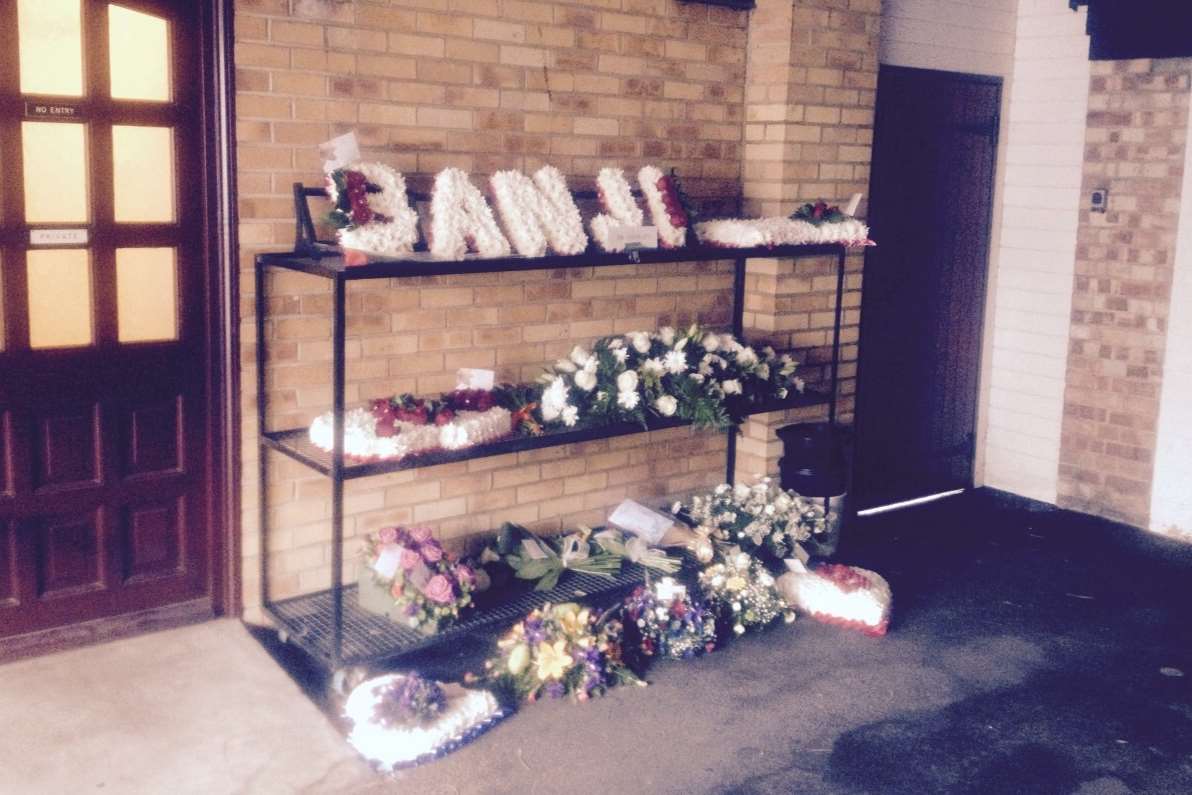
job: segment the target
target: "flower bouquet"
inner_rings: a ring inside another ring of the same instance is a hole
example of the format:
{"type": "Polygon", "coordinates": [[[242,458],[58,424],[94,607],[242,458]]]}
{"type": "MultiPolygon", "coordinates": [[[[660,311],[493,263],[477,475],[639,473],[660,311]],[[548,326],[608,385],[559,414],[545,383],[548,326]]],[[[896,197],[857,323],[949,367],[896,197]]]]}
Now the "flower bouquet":
{"type": "Polygon", "coordinates": [[[651,587],[640,586],[624,601],[622,609],[627,651],[631,649],[642,658],[662,657],[674,659],[683,659],[714,650],[716,643],[715,615],[700,603],[689,596],[686,587],[665,576],[651,587]]]}
{"type": "Polygon", "coordinates": [[[826,523],[823,507],[792,492],[783,490],[769,478],[761,478],[754,486],[721,484],[710,494],[693,497],[687,505],[677,501],[672,507],[672,513],[693,526],[698,537],[704,537],[721,546],[732,545],[757,558],[774,572],[785,570],[784,559],[800,556],[800,544],[825,531],[826,523]]]}
{"type": "Polygon", "coordinates": [[[721,622],[738,635],[752,629],[763,628],[781,616],[788,623],[793,621],[795,616],[776,586],[775,578],[754,558],[745,552],[735,551],[725,556],[725,560],[708,566],[699,574],[699,586],[705,600],[721,622]]]}
{"type": "Polygon", "coordinates": [[[366,565],[360,570],[359,595],[361,606],[370,611],[387,615],[394,621],[426,634],[433,634],[458,618],[461,612],[472,604],[471,595],[476,585],[476,577],[471,568],[452,559],[426,528],[407,529],[392,527],[383,529],[367,539],[365,551],[366,565]]]}
{"type": "Polygon", "coordinates": [[[578,346],[539,379],[543,387],[539,412],[546,426],[602,425],[628,421],[645,425],[650,417],[679,417],[700,427],[725,428],[741,418],[749,406],[787,397],[792,389],[802,391],[802,381],[794,376],[797,364],[789,355],[779,355],[769,346],[760,352],[739,342],[730,334],[707,333],[694,324],[683,333],[666,326],[656,333],[636,332],[597,340],[591,351],[578,346]]]}
{"type": "Polygon", "coordinates": [[[521,526],[505,523],[496,540],[497,551],[519,579],[536,580],[535,590],[544,591],[555,587],[564,571],[571,570],[611,578],[620,573],[625,558],[662,573],[674,573],[682,564],[659,550],[650,549],[640,538],[626,538],[619,530],[611,529],[595,532],[583,526],[573,533],[551,539],[537,537],[521,526]]]}
{"type": "Polygon", "coordinates": [[[515,702],[533,702],[544,695],[557,699],[569,694],[574,700],[585,701],[616,684],[645,684],[626,667],[622,659],[622,626],[615,620],[602,622],[588,609],[573,603],[547,604],[532,612],[498,641],[496,654],[485,663],[484,682],[515,702]]]}

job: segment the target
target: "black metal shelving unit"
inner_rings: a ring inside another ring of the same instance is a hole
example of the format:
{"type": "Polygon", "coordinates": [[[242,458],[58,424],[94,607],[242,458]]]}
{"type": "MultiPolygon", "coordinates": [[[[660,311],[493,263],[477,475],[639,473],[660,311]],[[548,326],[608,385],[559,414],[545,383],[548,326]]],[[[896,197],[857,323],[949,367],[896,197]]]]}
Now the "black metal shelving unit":
{"type": "MultiPolygon", "coordinates": [[[[433,451],[392,461],[353,463],[343,454],[347,282],[363,279],[399,279],[420,276],[591,268],[635,264],[734,260],[733,334],[742,335],[746,264],[749,259],[836,256],[835,320],[829,378],[824,391],[808,391],[785,400],[751,407],[750,414],[817,405],[827,406],[830,423],[835,422],[846,248],[836,244],[737,249],[695,245],[677,249],[654,249],[615,253],[594,251],[573,256],[479,258],[473,255],[454,261],[439,260],[422,251],[399,259],[371,259],[366,264],[348,266],[338,248],[316,240],[305,199],[323,191],[295,185],[298,236],[294,252],[262,254],[255,259],[260,508],[261,580],[263,606],[285,636],[327,669],[389,660],[481,628],[515,620],[543,602],[575,599],[577,590],[590,600],[610,597],[642,581],[642,570],[630,565],[613,580],[568,572],[550,592],[510,590],[481,599],[469,618],[429,638],[362,609],[355,603],[355,585],[343,583],[343,493],[345,481],[378,474],[686,425],[682,420],[658,419],[646,426],[626,424],[555,431],[536,437],[516,437],[454,451],[433,451]],[[309,442],[306,428],[269,429],[266,378],[268,359],[266,276],[270,269],[299,271],[328,279],[332,294],[332,381],[333,451],[325,452],[309,442]],[[332,588],[320,592],[274,601],[270,594],[269,559],[268,452],[280,452],[331,479],[332,588]]],[[[732,480],[736,456],[736,432],[729,432],[725,479],[732,480]]]]}

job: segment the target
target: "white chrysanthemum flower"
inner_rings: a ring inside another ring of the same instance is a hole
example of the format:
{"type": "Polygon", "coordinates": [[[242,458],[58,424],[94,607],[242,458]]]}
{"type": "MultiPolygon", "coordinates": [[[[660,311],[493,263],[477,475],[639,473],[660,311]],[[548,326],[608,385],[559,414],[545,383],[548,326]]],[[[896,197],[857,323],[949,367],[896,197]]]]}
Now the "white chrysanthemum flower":
{"type": "Polygon", "coordinates": [[[720,340],[718,335],[714,333],[706,333],[702,339],[701,344],[707,351],[714,351],[718,349],[720,344],[720,340]]]}
{"type": "Polygon", "coordinates": [[[597,376],[594,370],[590,370],[585,368],[577,372],[574,377],[576,385],[588,393],[593,390],[597,383],[597,376]]]}
{"type": "Polygon", "coordinates": [[[619,391],[624,392],[636,390],[639,380],[637,373],[631,369],[618,375],[616,383],[619,391]]]}
{"type": "Polygon", "coordinates": [[[550,383],[549,387],[543,392],[541,403],[541,411],[543,419],[548,422],[552,421],[558,418],[567,404],[567,387],[564,379],[560,376],[556,376],[550,383]]]}
{"type": "Polygon", "coordinates": [[[588,352],[578,345],[576,345],[572,350],[569,356],[570,360],[578,367],[583,367],[585,364],[589,356],[588,352]]]}
{"type": "Polygon", "coordinates": [[[651,345],[651,340],[649,335],[644,332],[631,332],[628,336],[634,348],[638,353],[645,354],[649,352],[651,345]]]}
{"type": "Polygon", "coordinates": [[[569,359],[561,359],[555,363],[555,369],[562,372],[573,373],[578,369],[569,359]]]}
{"type": "Polygon", "coordinates": [[[685,354],[678,350],[672,350],[665,355],[664,360],[665,369],[672,374],[681,374],[687,370],[687,362],[685,354]]]}
{"type": "Polygon", "coordinates": [[[561,416],[564,424],[569,427],[573,426],[576,424],[578,417],[578,408],[572,405],[567,405],[562,411],[561,416]]]}
{"type": "Polygon", "coordinates": [[[736,360],[741,365],[747,367],[757,363],[758,359],[756,352],[750,347],[743,347],[736,352],[736,360]]]}
{"type": "Polygon", "coordinates": [[[642,372],[648,375],[661,376],[665,371],[665,367],[661,359],[654,357],[645,361],[641,366],[642,372]]]}
{"type": "Polygon", "coordinates": [[[674,346],[675,337],[676,333],[673,327],[665,326],[659,330],[658,334],[659,338],[666,346],[674,346]]]}
{"type": "Polygon", "coordinates": [[[612,339],[607,342],[607,347],[612,350],[623,348],[625,346],[625,342],[623,338],[618,337],[612,339]]]}
{"type": "Polygon", "coordinates": [[[730,379],[723,382],[721,386],[725,394],[739,394],[743,391],[740,382],[736,379],[730,379]]]}
{"type": "Polygon", "coordinates": [[[770,369],[769,365],[763,363],[756,368],[756,373],[758,377],[764,380],[769,380],[771,375],[770,369]]]}
{"type": "Polygon", "coordinates": [[[674,415],[677,409],[677,400],[673,396],[667,395],[663,395],[656,400],[654,405],[658,412],[663,416],[669,417],[674,415]]]}
{"type": "Polygon", "coordinates": [[[623,390],[618,393],[617,401],[619,406],[630,411],[636,409],[640,402],[640,396],[636,390],[623,390]]]}
{"type": "Polygon", "coordinates": [[[619,364],[623,364],[627,361],[628,355],[628,350],[622,346],[617,348],[613,349],[613,355],[619,364]]]}

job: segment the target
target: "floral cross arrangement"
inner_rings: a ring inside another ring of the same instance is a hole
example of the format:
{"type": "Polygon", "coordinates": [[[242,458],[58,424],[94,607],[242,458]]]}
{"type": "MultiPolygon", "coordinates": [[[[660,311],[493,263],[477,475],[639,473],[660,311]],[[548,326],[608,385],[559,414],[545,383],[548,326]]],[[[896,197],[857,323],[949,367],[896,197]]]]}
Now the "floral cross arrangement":
{"type": "Polygon", "coordinates": [[[380,600],[385,612],[396,621],[426,634],[433,634],[457,619],[472,603],[472,593],[476,586],[476,576],[472,568],[453,559],[426,528],[388,527],[367,538],[365,549],[366,566],[361,575],[362,605],[370,606],[369,594],[379,586],[385,592],[380,600]]]}
{"type": "Polygon", "coordinates": [[[608,687],[620,684],[645,685],[623,662],[621,645],[622,627],[615,619],[601,620],[588,609],[573,603],[552,605],[548,603],[532,612],[498,641],[496,654],[485,663],[483,681],[516,702],[533,702],[542,697],[561,698],[568,695],[579,702],[604,693],[608,687]]]}
{"type": "MultiPolygon", "coordinates": [[[[826,530],[826,521],[822,506],[791,491],[784,490],[770,478],[766,477],[753,484],[719,485],[710,494],[694,496],[688,503],[676,502],[672,507],[672,514],[694,527],[697,539],[706,539],[722,547],[734,546],[760,560],[773,572],[785,571],[785,559],[800,556],[801,543],[826,530]]],[[[710,555],[705,553],[704,560],[710,559],[710,555]]]]}
{"type": "Polygon", "coordinates": [[[637,332],[599,339],[590,351],[576,345],[568,358],[559,361],[539,379],[543,387],[539,414],[546,426],[602,425],[629,421],[645,425],[650,417],[679,417],[700,427],[723,428],[740,419],[748,406],[787,397],[791,390],[802,391],[803,381],[793,376],[798,364],[787,354],[779,355],[768,345],[759,352],[728,334],[717,334],[693,325],[683,333],[667,326],[655,333],[637,332]]]}

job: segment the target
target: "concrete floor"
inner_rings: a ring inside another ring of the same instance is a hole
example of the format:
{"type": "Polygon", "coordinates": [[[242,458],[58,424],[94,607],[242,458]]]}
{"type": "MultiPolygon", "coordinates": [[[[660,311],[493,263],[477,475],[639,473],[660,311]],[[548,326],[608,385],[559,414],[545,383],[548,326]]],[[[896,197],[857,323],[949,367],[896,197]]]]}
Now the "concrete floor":
{"type": "MultiPolygon", "coordinates": [[[[0,667],[0,710],[11,719],[0,727],[0,793],[390,793],[983,793],[1192,793],[1192,550],[1132,530],[1058,511],[1036,511],[987,493],[865,521],[848,532],[838,558],[884,572],[895,591],[895,622],[888,637],[877,639],[804,621],[744,639],[700,660],[655,666],[649,688],[618,691],[587,705],[547,702],[528,707],[471,745],[434,763],[385,780],[367,771],[304,692],[318,695],[323,683],[285,649],[263,648],[239,623],[219,622],[0,667]]],[[[479,644],[408,662],[444,676],[474,661],[479,644]]]]}

